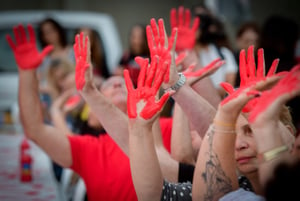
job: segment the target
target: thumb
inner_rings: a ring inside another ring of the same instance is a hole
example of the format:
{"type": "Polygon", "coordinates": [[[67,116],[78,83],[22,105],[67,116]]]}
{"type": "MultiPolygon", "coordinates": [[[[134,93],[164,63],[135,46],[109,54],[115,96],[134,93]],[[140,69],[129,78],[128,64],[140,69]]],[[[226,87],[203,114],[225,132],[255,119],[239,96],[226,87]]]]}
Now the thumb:
{"type": "Polygon", "coordinates": [[[43,58],[50,53],[53,49],[54,48],[53,45],[49,45],[47,46],[43,49],[41,53],[41,57],[43,58]]]}

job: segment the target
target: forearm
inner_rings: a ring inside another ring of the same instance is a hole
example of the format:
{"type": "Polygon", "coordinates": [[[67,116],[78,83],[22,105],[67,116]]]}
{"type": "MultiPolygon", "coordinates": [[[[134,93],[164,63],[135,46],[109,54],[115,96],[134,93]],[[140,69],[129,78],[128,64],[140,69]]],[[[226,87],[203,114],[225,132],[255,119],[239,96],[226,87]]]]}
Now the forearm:
{"type": "Polygon", "coordinates": [[[90,107],[93,112],[101,123],[106,131],[118,145],[122,149],[124,153],[128,155],[128,119],[126,115],[118,108],[112,103],[95,88],[85,92],[81,92],[85,100],[90,107]]]}
{"type": "Polygon", "coordinates": [[[171,142],[171,156],[176,160],[183,163],[190,164],[195,164],[195,160],[193,155],[193,151],[190,132],[189,123],[187,118],[178,104],[176,103],[174,108],[173,121],[172,129],[171,142]]]}
{"type": "Polygon", "coordinates": [[[134,186],[139,200],[147,201],[148,200],[160,200],[161,195],[162,191],[163,182],[163,178],[154,145],[152,133],[152,128],[143,126],[137,125],[132,124],[129,128],[130,135],[129,142],[129,152],[131,169],[134,186]]]}
{"type": "Polygon", "coordinates": [[[180,106],[191,122],[194,125],[195,129],[200,135],[203,138],[206,132],[216,113],[216,111],[214,107],[208,102],[203,98],[196,93],[195,91],[185,84],[172,96],[175,100],[180,106]]]}
{"type": "Polygon", "coordinates": [[[200,80],[196,82],[191,86],[196,92],[197,93],[205,99],[216,109],[221,101],[221,97],[218,91],[214,86],[210,78],[208,77],[205,78],[200,80]]]}
{"type": "Polygon", "coordinates": [[[36,74],[35,70],[30,70],[26,71],[20,70],[19,75],[19,97],[18,95],[19,101],[20,115],[23,127],[24,130],[26,135],[30,138],[34,140],[39,131],[43,125],[43,117],[38,90],[38,83],[36,74]]]}
{"type": "Polygon", "coordinates": [[[196,164],[193,181],[193,189],[198,189],[197,191],[193,191],[193,200],[216,201],[221,197],[230,192],[238,188],[238,182],[236,172],[234,156],[235,133],[226,133],[230,130],[226,130],[224,134],[220,129],[216,130],[211,128],[210,127],[206,135],[203,139],[201,147],[196,164]]]}
{"type": "Polygon", "coordinates": [[[71,135],[72,133],[71,129],[68,126],[66,122],[65,116],[59,109],[55,108],[51,108],[50,113],[53,126],[59,129],[66,135],[71,135]]]}

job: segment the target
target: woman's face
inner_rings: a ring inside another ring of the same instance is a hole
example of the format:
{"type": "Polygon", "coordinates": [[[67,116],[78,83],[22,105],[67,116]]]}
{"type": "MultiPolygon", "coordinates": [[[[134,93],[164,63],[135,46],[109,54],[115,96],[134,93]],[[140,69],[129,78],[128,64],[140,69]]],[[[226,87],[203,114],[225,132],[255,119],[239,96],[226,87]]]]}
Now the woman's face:
{"type": "Polygon", "coordinates": [[[54,45],[58,45],[59,43],[59,34],[55,28],[52,23],[48,22],[47,22],[43,24],[41,28],[42,34],[44,41],[48,44],[54,45]]]}
{"type": "Polygon", "coordinates": [[[237,45],[239,49],[248,49],[248,48],[250,45],[254,45],[254,47],[257,47],[258,43],[259,36],[258,33],[251,29],[246,30],[238,39],[237,37],[237,45]]]}
{"type": "Polygon", "coordinates": [[[126,108],[127,108],[127,91],[124,79],[120,76],[112,76],[102,83],[101,88],[101,90],[102,94],[112,101],[115,105],[121,109],[126,108]]]}
{"type": "Polygon", "coordinates": [[[237,122],[236,130],[237,132],[237,136],[235,146],[235,158],[238,170],[244,175],[246,175],[257,171],[258,170],[257,163],[258,163],[257,158],[257,148],[255,140],[251,129],[248,122],[245,117],[240,116],[237,122]]]}
{"type": "Polygon", "coordinates": [[[143,46],[145,42],[144,33],[144,31],[142,27],[136,26],[132,28],[130,36],[130,46],[133,53],[137,55],[141,54],[143,50],[143,46]]]}

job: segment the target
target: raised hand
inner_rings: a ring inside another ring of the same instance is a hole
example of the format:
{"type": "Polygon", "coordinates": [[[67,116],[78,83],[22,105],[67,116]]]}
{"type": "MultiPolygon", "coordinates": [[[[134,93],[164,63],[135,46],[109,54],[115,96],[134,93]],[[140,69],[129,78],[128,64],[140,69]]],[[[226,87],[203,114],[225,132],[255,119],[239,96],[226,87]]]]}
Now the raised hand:
{"type": "Polygon", "coordinates": [[[220,68],[225,62],[225,61],[219,58],[212,61],[212,62],[203,68],[200,69],[196,71],[193,71],[193,70],[195,66],[193,64],[182,73],[187,77],[187,81],[190,85],[197,81],[198,81],[212,74],[220,68]]]}
{"type": "MultiPolygon", "coordinates": [[[[161,63],[165,63],[166,62],[170,64],[175,66],[175,62],[174,55],[176,40],[177,30],[175,27],[172,31],[172,33],[170,38],[168,41],[167,35],[166,33],[163,19],[159,19],[158,22],[158,27],[154,18],[152,18],[150,22],[150,25],[147,25],[146,29],[147,35],[147,39],[151,57],[152,59],[156,54],[159,58],[159,62],[161,63]]],[[[164,78],[164,82],[169,82],[169,78],[170,72],[168,68],[166,74],[164,78]]]]}
{"type": "Polygon", "coordinates": [[[169,93],[165,93],[158,101],[157,98],[158,92],[163,80],[164,74],[165,74],[169,64],[166,62],[162,63],[157,56],[156,57],[152,57],[150,66],[148,59],[144,59],[141,57],[136,57],[135,61],[140,65],[141,69],[138,79],[137,88],[134,90],[133,85],[128,72],[125,68],[124,72],[124,76],[128,93],[128,98],[127,102],[128,114],[129,118],[136,118],[139,116],[146,120],[151,119],[158,114],[159,110],[160,112],[168,99],[170,95],[169,93]],[[163,65],[159,69],[158,65],[163,65]]]}
{"type": "Polygon", "coordinates": [[[75,42],[74,47],[73,45],[75,55],[76,65],[75,71],[76,71],[75,77],[76,85],[77,90],[81,91],[86,84],[87,81],[92,81],[92,72],[90,66],[91,66],[90,57],[90,44],[88,36],[84,36],[82,31],[79,36],[79,34],[78,33],[75,37],[75,42]]]}
{"type": "MultiPolygon", "coordinates": [[[[254,46],[250,46],[248,49],[247,56],[247,62],[246,59],[245,50],[241,50],[240,55],[240,64],[239,62],[240,76],[241,79],[240,84],[240,88],[242,88],[250,86],[254,84],[259,81],[264,80],[273,76],[282,75],[280,74],[275,74],[279,61],[279,59],[275,59],[272,64],[268,73],[265,76],[265,70],[264,53],[262,48],[258,50],[258,60],[257,69],[256,67],[254,55],[254,46]]],[[[252,99],[254,100],[249,101],[247,105],[243,108],[243,112],[249,112],[253,109],[256,104],[257,99],[252,99]]],[[[229,93],[229,94],[234,92],[235,91],[232,85],[231,85],[227,83],[225,85],[224,83],[220,85],[229,93]]]]}
{"type": "Polygon", "coordinates": [[[190,27],[191,19],[191,13],[189,9],[183,9],[185,8],[181,5],[178,9],[178,14],[175,8],[171,9],[170,15],[170,19],[171,29],[176,28],[177,26],[178,32],[176,46],[176,51],[180,51],[194,48],[196,39],[196,32],[198,28],[200,23],[200,19],[198,17],[194,19],[192,27],[190,27]]]}
{"type": "Polygon", "coordinates": [[[262,93],[260,98],[257,100],[257,104],[255,108],[253,108],[249,116],[249,122],[252,123],[259,120],[259,121],[264,122],[268,119],[274,119],[279,118],[279,113],[283,105],[289,100],[295,97],[300,94],[300,65],[297,65],[287,74],[271,89],[262,93]]]}
{"type": "Polygon", "coordinates": [[[27,40],[25,29],[23,25],[20,25],[13,27],[14,36],[15,40],[14,44],[13,40],[10,35],[6,35],[6,38],[9,45],[13,51],[16,62],[19,68],[25,70],[36,69],[42,62],[44,58],[53,48],[53,46],[49,45],[43,49],[41,53],[38,50],[36,44],[36,40],[34,31],[33,27],[29,24],[27,27],[29,36],[27,40]]]}

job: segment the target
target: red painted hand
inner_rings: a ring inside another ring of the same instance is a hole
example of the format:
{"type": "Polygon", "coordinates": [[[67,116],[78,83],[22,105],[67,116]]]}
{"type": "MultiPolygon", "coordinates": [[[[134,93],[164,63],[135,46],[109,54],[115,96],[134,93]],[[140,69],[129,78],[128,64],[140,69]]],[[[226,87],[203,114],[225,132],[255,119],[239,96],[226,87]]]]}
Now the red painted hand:
{"type": "Polygon", "coordinates": [[[252,122],[256,121],[257,117],[267,112],[268,109],[274,111],[269,111],[269,116],[273,119],[276,115],[272,113],[276,112],[276,108],[279,112],[281,110],[277,108],[282,108],[278,105],[282,104],[282,105],[287,102],[287,101],[300,94],[300,65],[297,65],[288,73],[271,89],[262,93],[260,98],[257,100],[257,104],[255,108],[253,108],[249,116],[249,122],[254,123],[252,122]],[[275,105],[273,108],[271,106],[275,105]]]}
{"type": "Polygon", "coordinates": [[[75,55],[76,65],[75,71],[76,71],[75,77],[76,85],[77,90],[82,90],[85,85],[86,81],[85,78],[86,72],[90,66],[90,45],[88,36],[85,36],[85,38],[82,31],[79,36],[79,34],[78,33],[75,37],[75,42],[74,47],[73,45],[75,55]]]}
{"type": "Polygon", "coordinates": [[[53,46],[48,46],[43,49],[41,53],[38,50],[36,44],[36,40],[34,30],[31,24],[27,26],[29,37],[27,40],[25,29],[23,25],[18,25],[13,28],[14,35],[16,42],[17,43],[14,43],[10,35],[6,35],[6,38],[8,43],[13,51],[16,62],[19,68],[25,70],[36,69],[42,62],[44,58],[53,48],[53,46]]]}
{"type": "Polygon", "coordinates": [[[188,49],[193,49],[195,45],[196,37],[196,32],[198,28],[200,23],[200,19],[195,17],[192,27],[190,27],[191,15],[191,13],[189,9],[185,9],[185,11],[183,6],[180,6],[178,10],[178,14],[175,8],[171,9],[170,16],[171,29],[175,28],[176,27],[178,28],[178,32],[176,44],[176,51],[180,51],[188,49]]]}
{"type": "Polygon", "coordinates": [[[134,89],[128,70],[124,70],[124,76],[128,93],[128,98],[127,102],[128,114],[129,118],[136,118],[138,115],[145,119],[150,119],[158,113],[163,107],[170,95],[169,93],[165,93],[158,101],[157,99],[158,91],[163,81],[163,77],[166,72],[169,64],[165,62],[161,64],[158,57],[152,57],[150,67],[148,59],[144,59],[140,57],[136,57],[135,60],[140,66],[141,68],[136,89],[134,89]],[[163,67],[159,68],[158,65],[163,65],[163,67]]]}
{"type": "MultiPolygon", "coordinates": [[[[175,61],[172,61],[172,52],[175,48],[174,43],[176,36],[177,29],[172,29],[172,34],[169,40],[166,37],[166,33],[163,19],[159,19],[158,22],[158,27],[154,18],[152,18],[149,25],[146,27],[147,35],[147,39],[151,57],[152,59],[156,54],[159,58],[159,62],[161,63],[165,63],[166,62],[170,64],[175,63],[175,61]]],[[[168,82],[169,80],[169,69],[167,69],[167,71],[164,82],[168,82]]]]}
{"type": "MultiPolygon", "coordinates": [[[[247,62],[246,59],[245,50],[241,50],[240,55],[240,61],[239,65],[240,73],[240,88],[242,88],[250,86],[256,83],[257,82],[276,75],[275,73],[279,62],[279,59],[275,59],[272,64],[268,73],[265,76],[265,70],[264,53],[262,48],[258,50],[258,60],[257,69],[256,67],[254,55],[254,46],[250,46],[248,49],[247,56],[247,62]]],[[[247,103],[243,109],[243,112],[250,112],[254,107],[256,105],[257,99],[253,99],[247,103]]],[[[224,83],[220,85],[229,93],[229,94],[235,91],[233,87],[229,84],[224,84],[224,83]]]]}

